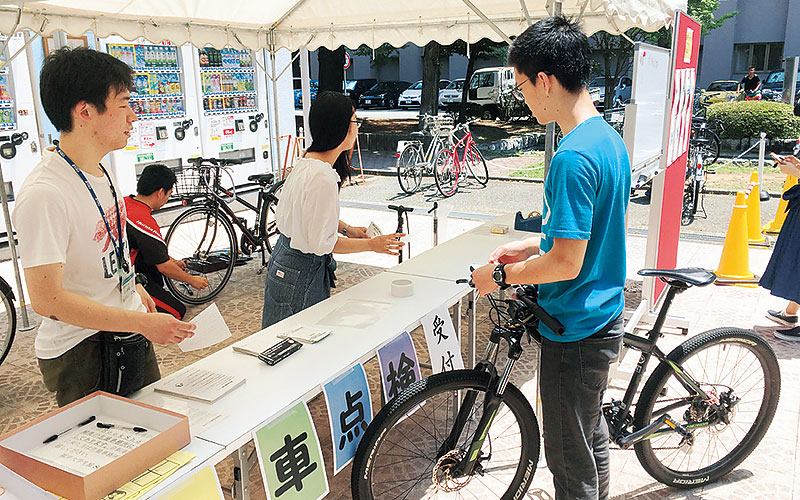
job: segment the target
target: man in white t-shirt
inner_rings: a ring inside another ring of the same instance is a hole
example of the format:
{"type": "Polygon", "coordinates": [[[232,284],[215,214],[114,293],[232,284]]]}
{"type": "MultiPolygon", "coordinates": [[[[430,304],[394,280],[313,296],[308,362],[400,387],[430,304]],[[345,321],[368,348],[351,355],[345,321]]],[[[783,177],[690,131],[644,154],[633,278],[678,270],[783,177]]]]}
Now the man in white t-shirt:
{"type": "Polygon", "coordinates": [[[48,56],[41,71],[40,92],[44,109],[53,124],[61,132],[59,146],[43,151],[42,160],[26,179],[16,199],[13,221],[19,240],[19,252],[33,309],[44,317],[35,340],[35,350],[46,387],[55,393],[60,407],[99,389],[126,395],[160,378],[152,343],[173,344],[193,335],[194,325],[182,322],[168,314],[156,313],[153,301],[135,279],[127,245],[125,205],[112,177],[100,162],[107,153],[125,146],[136,117],[129,105],[132,71],[126,64],[107,54],[88,49],[63,48],[48,56]]]}

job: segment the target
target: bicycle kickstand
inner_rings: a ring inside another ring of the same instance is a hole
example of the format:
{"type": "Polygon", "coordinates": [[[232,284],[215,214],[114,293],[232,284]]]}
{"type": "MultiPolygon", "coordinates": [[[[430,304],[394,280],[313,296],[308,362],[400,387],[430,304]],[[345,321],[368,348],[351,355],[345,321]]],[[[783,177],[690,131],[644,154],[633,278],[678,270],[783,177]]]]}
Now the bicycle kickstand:
{"type": "MultiPolygon", "coordinates": [[[[393,205],[389,205],[388,208],[397,212],[397,228],[395,232],[402,233],[404,225],[403,216],[405,213],[405,224],[407,228],[409,226],[408,217],[408,212],[413,212],[414,208],[410,207],[399,206],[393,205]]],[[[402,263],[403,259],[403,251],[402,247],[399,251],[399,263],[402,263]]],[[[408,252],[410,258],[410,242],[407,242],[408,252]]]]}

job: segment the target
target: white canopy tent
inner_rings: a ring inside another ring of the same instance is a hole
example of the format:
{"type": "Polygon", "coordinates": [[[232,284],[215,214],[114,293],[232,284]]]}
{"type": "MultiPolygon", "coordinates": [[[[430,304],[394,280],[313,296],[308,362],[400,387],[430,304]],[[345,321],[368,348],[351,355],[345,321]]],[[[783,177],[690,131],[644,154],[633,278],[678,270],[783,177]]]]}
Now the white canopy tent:
{"type": "MultiPolygon", "coordinates": [[[[277,96],[275,54],[281,47],[292,51],[304,48],[313,50],[322,46],[334,49],[342,45],[352,48],[365,44],[375,49],[386,42],[398,47],[408,42],[421,46],[433,40],[446,45],[460,38],[470,43],[485,38],[501,41],[519,33],[536,20],[558,13],[579,17],[588,35],[603,30],[616,35],[636,26],[651,32],[671,23],[675,10],[686,10],[687,0],[436,0],[404,0],[400,2],[365,0],[46,0],[37,1],[0,0],[0,32],[7,35],[26,29],[41,36],[47,36],[58,30],[77,37],[90,30],[98,37],[119,35],[129,40],[143,38],[156,43],[166,39],[178,45],[190,43],[198,47],[209,45],[219,48],[228,45],[235,48],[266,49],[269,53],[273,96],[277,96]]],[[[277,104],[273,97],[270,131],[272,158],[280,158],[277,104]]],[[[14,238],[9,238],[21,305],[25,305],[14,245],[14,238]]],[[[7,228],[11,228],[5,192],[0,193],[7,228]]],[[[249,498],[248,490],[238,483],[237,498],[249,498]]],[[[552,153],[552,131],[547,144],[552,153]]],[[[29,43],[36,37],[27,37],[29,43]]]]}

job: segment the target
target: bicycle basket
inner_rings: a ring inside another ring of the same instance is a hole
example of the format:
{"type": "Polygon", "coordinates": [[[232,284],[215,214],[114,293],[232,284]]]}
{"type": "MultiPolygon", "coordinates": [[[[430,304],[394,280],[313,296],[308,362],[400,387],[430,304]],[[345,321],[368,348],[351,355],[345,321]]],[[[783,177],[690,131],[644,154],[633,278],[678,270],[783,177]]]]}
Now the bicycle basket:
{"type": "Polygon", "coordinates": [[[210,191],[207,180],[210,173],[208,169],[200,169],[190,168],[184,170],[176,176],[176,183],[173,190],[173,196],[180,198],[190,198],[209,195],[210,191]]]}

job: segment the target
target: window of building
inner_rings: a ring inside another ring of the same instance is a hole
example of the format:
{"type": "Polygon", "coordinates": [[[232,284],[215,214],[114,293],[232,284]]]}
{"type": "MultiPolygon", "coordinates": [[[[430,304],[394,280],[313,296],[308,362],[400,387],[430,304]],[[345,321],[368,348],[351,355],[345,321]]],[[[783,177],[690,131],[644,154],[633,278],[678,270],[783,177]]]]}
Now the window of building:
{"type": "Polygon", "coordinates": [[[746,73],[750,66],[755,67],[756,71],[769,71],[781,69],[783,61],[784,42],[776,42],[774,43],[762,43],[736,44],[734,47],[734,73],[746,73]]]}

